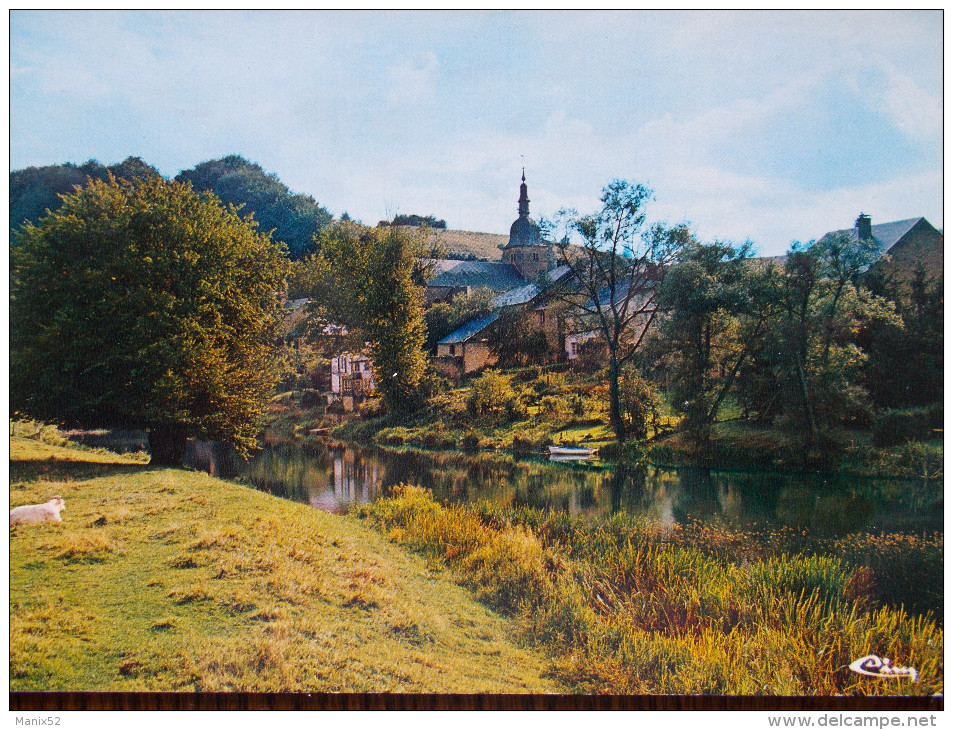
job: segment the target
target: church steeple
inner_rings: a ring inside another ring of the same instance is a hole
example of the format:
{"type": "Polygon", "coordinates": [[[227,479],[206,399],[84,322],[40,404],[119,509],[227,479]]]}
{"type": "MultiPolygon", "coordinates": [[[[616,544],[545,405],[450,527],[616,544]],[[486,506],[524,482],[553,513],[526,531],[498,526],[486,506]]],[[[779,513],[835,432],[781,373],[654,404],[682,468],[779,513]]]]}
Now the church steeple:
{"type": "Polygon", "coordinates": [[[529,214],[529,201],[525,175],[525,168],[523,168],[522,175],[522,183],[520,187],[520,193],[518,213],[521,218],[528,218],[529,214]]]}

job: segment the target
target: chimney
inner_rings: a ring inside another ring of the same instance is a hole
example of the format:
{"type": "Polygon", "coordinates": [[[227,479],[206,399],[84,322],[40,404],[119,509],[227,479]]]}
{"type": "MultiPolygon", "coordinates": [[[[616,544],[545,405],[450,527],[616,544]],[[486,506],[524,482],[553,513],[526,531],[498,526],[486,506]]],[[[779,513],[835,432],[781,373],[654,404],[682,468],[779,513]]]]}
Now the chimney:
{"type": "Polygon", "coordinates": [[[861,213],[857,219],[855,225],[857,230],[858,240],[868,240],[872,238],[872,233],[871,220],[870,216],[863,213],[861,213]]]}

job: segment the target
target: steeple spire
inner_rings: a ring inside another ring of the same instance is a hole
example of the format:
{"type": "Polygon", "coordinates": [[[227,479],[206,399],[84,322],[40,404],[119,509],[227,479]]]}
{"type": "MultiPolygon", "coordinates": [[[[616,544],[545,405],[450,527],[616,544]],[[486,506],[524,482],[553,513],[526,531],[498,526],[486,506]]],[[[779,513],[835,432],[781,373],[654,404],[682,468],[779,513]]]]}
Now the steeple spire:
{"type": "Polygon", "coordinates": [[[528,218],[529,214],[529,201],[525,175],[525,166],[522,173],[522,183],[520,187],[520,193],[518,214],[522,218],[528,218]]]}

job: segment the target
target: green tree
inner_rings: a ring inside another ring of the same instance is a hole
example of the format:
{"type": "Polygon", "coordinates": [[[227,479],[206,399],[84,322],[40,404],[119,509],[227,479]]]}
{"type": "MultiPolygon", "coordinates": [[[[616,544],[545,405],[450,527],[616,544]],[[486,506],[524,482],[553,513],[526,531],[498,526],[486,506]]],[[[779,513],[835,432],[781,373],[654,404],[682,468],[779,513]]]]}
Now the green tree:
{"type": "Polygon", "coordinates": [[[254,221],[226,208],[211,194],[196,194],[188,184],[170,183],[155,176],[134,181],[90,181],[86,187],[64,196],[62,206],[35,225],[25,226],[13,251],[10,317],[11,355],[11,404],[15,411],[68,425],[148,428],[153,463],[181,463],[188,435],[223,440],[243,450],[253,447],[267,395],[275,379],[274,352],[280,321],[280,295],[286,268],[283,250],[255,228],[254,221]]]}
{"type": "Polygon", "coordinates": [[[418,405],[418,387],[426,370],[426,358],[423,349],[426,336],[426,327],[423,315],[423,291],[414,281],[414,272],[417,265],[419,247],[423,242],[417,239],[414,233],[394,227],[375,230],[373,253],[370,260],[365,321],[372,345],[371,356],[378,373],[377,385],[384,403],[390,413],[404,413],[413,411],[418,405]]]}
{"type": "Polygon", "coordinates": [[[868,396],[861,384],[861,372],[867,357],[859,345],[859,334],[864,323],[872,320],[897,321],[892,305],[860,285],[861,275],[873,253],[859,250],[866,245],[843,237],[834,243],[792,245],[782,268],[770,271],[760,305],[770,313],[750,365],[750,372],[742,380],[748,402],[759,401],[761,414],[778,418],[801,437],[808,448],[815,443],[821,429],[864,416],[869,407],[868,396]]]}
{"type": "Polygon", "coordinates": [[[352,342],[369,342],[376,375],[376,383],[386,407],[391,413],[402,413],[413,409],[418,402],[417,391],[426,368],[426,358],[423,349],[426,333],[423,311],[423,290],[414,282],[419,273],[421,255],[431,244],[425,229],[390,227],[371,228],[348,222],[332,224],[316,238],[318,252],[305,262],[306,274],[300,274],[300,280],[311,282],[308,294],[313,297],[312,316],[319,325],[330,322],[347,326],[352,342]]]}
{"type": "Polygon", "coordinates": [[[942,401],[944,352],[943,343],[944,325],[942,280],[928,280],[925,268],[921,265],[915,268],[909,282],[885,281],[876,271],[865,279],[896,307],[901,320],[868,319],[861,334],[861,344],[870,357],[864,367],[864,382],[876,406],[882,408],[905,408],[927,405],[942,401]]]}
{"type": "Polygon", "coordinates": [[[654,352],[661,356],[667,367],[671,400],[674,408],[685,415],[687,431],[697,442],[706,442],[719,407],[733,380],[743,348],[740,342],[738,317],[747,303],[747,293],[750,244],[738,248],[722,243],[692,243],[681,250],[677,262],[666,275],[660,293],[659,304],[664,313],[652,343],[654,352]]]}
{"type": "Polygon", "coordinates": [[[574,305],[579,320],[599,333],[606,346],[608,355],[609,405],[610,424],[618,440],[623,443],[632,431],[623,413],[620,379],[623,366],[632,361],[641,348],[656,316],[659,288],[667,268],[681,248],[693,240],[686,224],[669,228],[662,224],[646,225],[646,204],[653,192],[643,185],[616,179],[604,189],[601,197],[602,209],[590,215],[580,216],[574,211],[560,211],[559,220],[566,232],[559,247],[561,262],[570,268],[572,276],[562,288],[560,296],[574,305]],[[581,245],[570,245],[571,234],[581,237],[581,245]]]}

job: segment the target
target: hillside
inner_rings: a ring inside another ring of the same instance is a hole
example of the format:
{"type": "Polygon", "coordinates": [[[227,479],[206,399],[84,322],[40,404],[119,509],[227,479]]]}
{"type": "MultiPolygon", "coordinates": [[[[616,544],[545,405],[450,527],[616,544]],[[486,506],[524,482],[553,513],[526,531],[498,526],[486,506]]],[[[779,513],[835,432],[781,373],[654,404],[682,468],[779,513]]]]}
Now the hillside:
{"type": "Polygon", "coordinates": [[[11,506],[42,502],[57,493],[66,499],[63,522],[16,526],[10,532],[10,691],[188,691],[473,693],[554,692],[559,688],[543,678],[544,662],[510,640],[510,624],[472,599],[440,571],[352,518],[336,516],[192,471],[149,467],[142,459],[54,444],[18,435],[15,427],[11,439],[11,506]]]}
{"type": "Polygon", "coordinates": [[[506,245],[509,239],[507,235],[459,230],[439,231],[440,238],[447,244],[449,255],[470,253],[478,259],[486,259],[490,261],[499,261],[501,257],[500,247],[506,245]]]}
{"type": "MultiPolygon", "coordinates": [[[[331,222],[332,214],[309,195],[293,193],[276,175],[267,173],[260,166],[236,155],[230,155],[217,160],[206,161],[179,173],[174,180],[190,182],[197,191],[210,190],[225,203],[240,206],[242,215],[253,214],[263,232],[273,231],[273,238],[286,244],[290,258],[300,258],[312,251],[312,237],[331,222]]],[[[37,222],[48,210],[56,210],[61,204],[60,195],[85,185],[88,178],[104,180],[110,174],[123,180],[159,174],[158,170],[135,156],[116,165],[104,166],[92,160],[79,167],[70,163],[14,171],[10,172],[10,201],[11,243],[15,242],[15,231],[26,221],[37,222]]]]}

